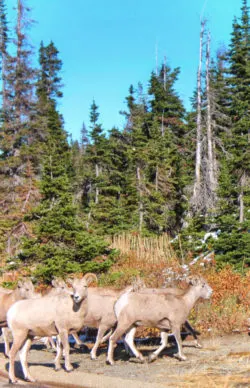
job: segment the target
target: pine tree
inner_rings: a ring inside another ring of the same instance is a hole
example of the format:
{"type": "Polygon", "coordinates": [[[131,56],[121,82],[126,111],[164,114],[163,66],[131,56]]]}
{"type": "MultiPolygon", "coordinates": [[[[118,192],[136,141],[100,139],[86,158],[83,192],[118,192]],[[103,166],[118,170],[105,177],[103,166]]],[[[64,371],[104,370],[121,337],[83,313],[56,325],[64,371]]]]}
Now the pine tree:
{"type": "Polygon", "coordinates": [[[34,70],[30,65],[31,57],[31,51],[27,42],[28,38],[26,34],[26,30],[29,25],[29,21],[27,17],[28,8],[24,6],[23,1],[19,0],[17,3],[17,20],[15,32],[16,37],[14,46],[10,40],[3,0],[0,5],[0,17],[1,29],[0,33],[2,65],[2,100],[1,119],[0,158],[1,192],[3,196],[3,200],[1,200],[1,209],[2,215],[5,220],[4,225],[4,229],[8,231],[5,251],[4,256],[11,256],[18,252],[22,235],[29,235],[28,227],[23,220],[23,216],[28,209],[36,202],[38,195],[35,176],[35,171],[32,159],[30,147],[32,143],[31,118],[34,113],[34,70]],[[13,55],[8,54],[11,47],[13,55]],[[8,217],[3,216],[7,211],[8,217]]]}
{"type": "Polygon", "coordinates": [[[58,73],[61,68],[61,61],[57,58],[58,51],[53,47],[53,55],[51,56],[51,45],[48,50],[42,46],[42,51],[44,55],[40,55],[41,69],[41,75],[38,87],[38,98],[45,103],[40,112],[40,116],[45,115],[46,129],[46,142],[43,152],[42,174],[40,188],[42,197],[40,205],[32,211],[29,217],[33,222],[35,237],[24,240],[22,250],[19,256],[20,260],[26,264],[36,263],[35,275],[49,281],[54,274],[63,276],[69,272],[106,269],[111,263],[106,256],[109,252],[106,242],[87,233],[77,216],[77,209],[73,202],[73,193],[70,179],[72,170],[70,149],[67,139],[67,135],[63,128],[63,119],[56,109],[56,97],[62,96],[58,86],[58,73]],[[91,262],[91,259],[103,254],[101,262],[91,262]],[[50,79],[43,76],[46,71],[50,74],[50,79]],[[57,63],[57,68],[53,67],[57,63]]]}
{"type": "Polygon", "coordinates": [[[93,99],[90,109],[90,127],[89,136],[90,144],[86,146],[83,158],[86,173],[83,179],[83,186],[85,190],[83,202],[86,206],[84,210],[86,227],[90,230],[98,230],[101,234],[103,224],[105,223],[106,215],[109,206],[106,200],[108,197],[109,184],[108,173],[108,142],[105,136],[102,126],[99,122],[99,114],[98,107],[93,99]]]}
{"type": "Polygon", "coordinates": [[[250,35],[249,12],[247,4],[247,0],[243,0],[241,9],[242,13],[240,19],[234,19],[232,36],[230,48],[228,55],[229,66],[227,82],[229,87],[229,101],[230,103],[229,110],[232,122],[230,134],[225,140],[224,146],[229,156],[228,161],[223,164],[223,173],[221,176],[220,194],[221,200],[221,210],[218,217],[218,221],[221,231],[220,237],[216,243],[215,246],[218,253],[217,258],[219,265],[230,263],[239,269],[242,269],[244,265],[249,265],[250,261],[250,245],[248,233],[250,222],[250,171],[249,135],[250,117],[249,113],[250,101],[250,69],[249,65],[250,53],[250,35]]]}
{"type": "Polygon", "coordinates": [[[183,193],[183,183],[181,178],[182,162],[182,156],[184,148],[184,137],[186,129],[183,121],[185,116],[185,111],[183,105],[174,88],[179,72],[179,68],[172,70],[164,62],[158,75],[152,74],[150,82],[149,94],[152,95],[150,103],[151,107],[150,111],[152,119],[150,146],[151,172],[155,182],[155,196],[159,199],[153,202],[158,203],[158,208],[152,207],[153,212],[158,218],[157,224],[160,231],[167,231],[172,232],[178,230],[181,224],[181,220],[185,206],[180,204],[180,198],[183,193]],[[154,165],[154,173],[152,168],[154,165]]]}

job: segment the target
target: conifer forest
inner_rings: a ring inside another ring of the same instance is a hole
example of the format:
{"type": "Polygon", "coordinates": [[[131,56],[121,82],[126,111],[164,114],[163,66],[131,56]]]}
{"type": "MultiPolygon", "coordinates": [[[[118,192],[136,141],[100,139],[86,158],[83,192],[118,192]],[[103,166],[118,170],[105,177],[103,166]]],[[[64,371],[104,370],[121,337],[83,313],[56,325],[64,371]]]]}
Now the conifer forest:
{"type": "Polygon", "coordinates": [[[116,259],[118,251],[109,245],[115,236],[129,234],[157,239],[166,234],[179,261],[186,262],[198,256],[212,254],[218,270],[229,265],[235,271],[243,273],[250,267],[250,25],[248,0],[239,1],[240,16],[232,21],[230,44],[225,48],[218,47],[216,54],[211,53],[209,24],[201,19],[200,32],[196,42],[200,55],[197,59],[197,82],[193,86],[192,109],[187,111],[176,89],[176,82],[182,67],[172,68],[165,61],[148,75],[148,88],[143,87],[141,83],[128,86],[125,111],[121,112],[126,122],[123,128],[104,128],[100,119],[102,108],[95,99],[89,102],[90,127],[82,126],[78,141],[72,140],[64,127],[64,120],[57,106],[63,97],[63,64],[55,42],[41,42],[38,53],[30,47],[28,38],[35,26],[30,29],[31,12],[25,0],[16,0],[16,27],[10,28],[5,0],[0,0],[0,70],[1,74],[0,143],[0,272],[30,268],[34,277],[49,282],[54,275],[64,276],[69,273],[82,272],[106,273],[116,259]]]}

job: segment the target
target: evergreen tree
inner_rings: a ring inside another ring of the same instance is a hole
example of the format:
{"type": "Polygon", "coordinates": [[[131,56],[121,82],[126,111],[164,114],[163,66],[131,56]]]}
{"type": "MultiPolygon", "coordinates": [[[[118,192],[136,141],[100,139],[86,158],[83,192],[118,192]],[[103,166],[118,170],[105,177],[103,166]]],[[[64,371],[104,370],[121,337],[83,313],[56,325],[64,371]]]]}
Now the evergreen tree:
{"type": "MultiPolygon", "coordinates": [[[[174,85],[178,77],[179,72],[179,68],[172,70],[163,63],[158,76],[154,74],[151,75],[149,93],[152,97],[150,103],[151,107],[150,111],[151,113],[152,121],[150,145],[152,162],[150,163],[151,167],[151,173],[154,165],[155,194],[158,199],[158,208],[157,211],[154,206],[152,210],[158,217],[159,231],[177,231],[181,224],[181,220],[185,206],[180,200],[183,193],[183,181],[181,177],[182,172],[182,156],[184,148],[184,137],[186,129],[183,121],[185,116],[185,111],[183,105],[174,88],[174,85]]],[[[157,201],[153,200],[156,205],[157,201]]]]}
{"type": "Polygon", "coordinates": [[[228,71],[229,75],[227,80],[230,92],[230,114],[232,123],[230,136],[225,139],[225,147],[230,157],[228,162],[224,169],[228,178],[225,185],[221,186],[221,197],[227,198],[227,202],[221,200],[221,210],[219,218],[221,229],[220,237],[216,243],[216,248],[218,252],[218,262],[222,265],[226,263],[231,263],[236,267],[242,269],[243,265],[250,265],[250,243],[248,234],[250,223],[250,170],[249,135],[250,117],[249,113],[250,105],[250,34],[249,11],[247,0],[243,0],[240,19],[234,19],[232,36],[230,48],[228,53],[229,69],[228,71]]]}
{"type": "Polygon", "coordinates": [[[83,158],[85,162],[84,167],[85,165],[86,172],[83,185],[87,190],[85,190],[85,195],[83,199],[86,206],[84,210],[85,216],[85,220],[87,228],[98,230],[101,232],[103,223],[105,223],[107,208],[108,204],[106,200],[108,196],[107,192],[109,189],[108,170],[107,166],[108,162],[108,142],[104,134],[103,128],[99,122],[99,114],[98,107],[93,99],[90,109],[90,132],[89,130],[90,144],[86,148],[83,158]]]}
{"type": "Polygon", "coordinates": [[[0,158],[1,192],[3,196],[3,201],[1,201],[1,207],[2,215],[7,212],[9,217],[4,217],[5,221],[4,229],[7,230],[7,238],[5,255],[10,256],[15,254],[19,248],[21,236],[29,234],[27,225],[23,221],[23,216],[27,210],[37,200],[38,194],[35,180],[34,169],[30,147],[32,143],[31,118],[34,112],[34,79],[35,73],[30,64],[31,60],[31,50],[27,42],[28,38],[26,34],[26,30],[29,25],[29,21],[27,17],[28,8],[24,6],[23,1],[19,0],[17,3],[17,20],[15,32],[16,37],[14,46],[10,40],[3,0],[0,4],[0,32],[2,67],[2,102],[1,117],[0,158]],[[8,53],[10,43],[12,48],[13,56],[8,53]]]}
{"type": "Polygon", "coordinates": [[[45,104],[40,111],[40,116],[44,116],[46,124],[46,142],[43,152],[42,174],[40,188],[42,197],[40,205],[33,210],[30,217],[34,224],[35,238],[25,239],[19,258],[26,263],[37,263],[36,275],[48,280],[55,274],[62,276],[69,272],[106,269],[111,263],[106,256],[109,252],[106,242],[85,232],[82,224],[77,216],[77,209],[73,202],[73,195],[70,178],[72,169],[70,148],[67,139],[67,135],[63,128],[62,118],[56,109],[56,97],[62,97],[58,84],[59,77],[58,73],[61,68],[61,61],[57,58],[58,51],[50,45],[46,48],[42,46],[40,52],[41,74],[38,85],[38,99],[45,104]],[[98,255],[103,255],[101,263],[89,262],[98,255]],[[44,75],[49,74],[50,78],[44,75]]]}

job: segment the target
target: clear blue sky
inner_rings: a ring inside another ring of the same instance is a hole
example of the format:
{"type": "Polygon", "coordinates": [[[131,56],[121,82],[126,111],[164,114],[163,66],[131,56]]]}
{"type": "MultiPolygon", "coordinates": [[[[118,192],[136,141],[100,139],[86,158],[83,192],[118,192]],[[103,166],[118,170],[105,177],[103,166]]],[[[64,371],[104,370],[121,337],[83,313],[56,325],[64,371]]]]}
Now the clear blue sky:
{"type": "MultiPolygon", "coordinates": [[[[136,86],[138,82],[142,82],[146,89],[151,71],[155,69],[156,57],[155,53],[157,42],[159,63],[166,57],[169,65],[173,68],[178,66],[182,69],[176,88],[186,107],[196,85],[196,75],[198,63],[199,47],[200,16],[203,9],[203,15],[207,18],[212,37],[212,53],[216,52],[217,48],[223,44],[228,46],[234,16],[240,16],[241,0],[84,0],[25,0],[27,5],[32,8],[32,18],[37,22],[28,33],[36,50],[39,46],[42,39],[46,45],[52,40],[58,49],[63,63],[64,96],[60,104],[59,108],[65,119],[65,129],[76,139],[78,139],[83,120],[88,128],[89,122],[89,108],[94,98],[100,110],[100,121],[106,131],[115,126],[122,128],[123,118],[118,112],[126,108],[125,100],[130,84],[136,86]]],[[[9,21],[13,24],[15,15],[13,8],[16,4],[17,0],[6,0],[9,21]]]]}

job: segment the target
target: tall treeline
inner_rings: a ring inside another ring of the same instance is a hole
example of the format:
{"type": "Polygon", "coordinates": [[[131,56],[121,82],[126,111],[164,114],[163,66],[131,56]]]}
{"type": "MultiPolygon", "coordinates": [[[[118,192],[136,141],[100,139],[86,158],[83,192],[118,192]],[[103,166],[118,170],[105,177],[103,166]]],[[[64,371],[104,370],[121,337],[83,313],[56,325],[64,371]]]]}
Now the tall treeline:
{"type": "Polygon", "coordinates": [[[200,55],[197,59],[197,83],[192,100],[192,111],[186,111],[175,87],[180,68],[171,69],[166,60],[150,75],[147,89],[139,83],[129,87],[126,110],[122,112],[125,122],[124,128],[103,128],[98,102],[94,100],[90,103],[90,128],[83,123],[79,141],[69,142],[63,126],[63,119],[57,109],[57,100],[62,97],[61,60],[53,41],[46,45],[42,41],[39,51],[39,67],[35,70],[31,65],[34,54],[28,44],[26,28],[29,23],[29,9],[22,0],[17,0],[16,28],[12,29],[8,26],[5,3],[0,0],[0,43],[2,96],[0,147],[1,223],[0,246],[3,262],[9,261],[15,265],[36,265],[38,275],[47,279],[54,274],[93,268],[101,270],[111,265],[109,249],[100,236],[131,232],[150,236],[168,233],[183,256],[214,250],[218,265],[231,264],[241,270],[250,263],[250,195],[249,190],[250,66],[249,8],[246,0],[242,0],[241,16],[233,21],[230,46],[226,49],[219,49],[215,58],[211,55],[209,26],[202,20],[200,38],[200,55]],[[209,242],[203,236],[210,236],[209,242]]]}

